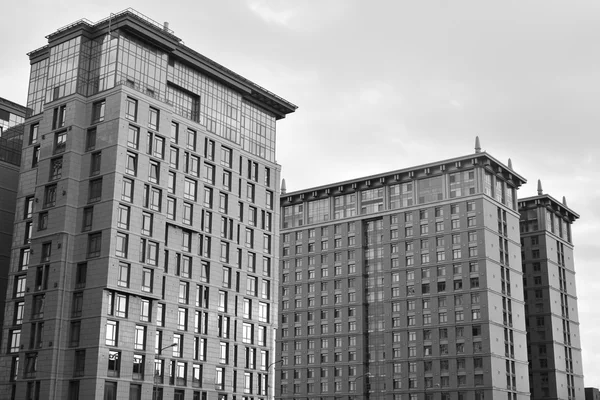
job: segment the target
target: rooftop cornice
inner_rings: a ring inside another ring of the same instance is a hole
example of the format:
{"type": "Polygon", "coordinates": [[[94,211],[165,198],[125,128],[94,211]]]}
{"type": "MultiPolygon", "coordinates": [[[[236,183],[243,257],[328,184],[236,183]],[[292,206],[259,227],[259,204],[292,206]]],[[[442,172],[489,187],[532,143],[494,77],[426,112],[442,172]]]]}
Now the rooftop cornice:
{"type": "MultiPolygon", "coordinates": [[[[271,113],[278,119],[284,118],[288,114],[296,110],[297,106],[203,55],[188,47],[168,27],[157,22],[130,8],[94,23],[86,19],[76,21],[59,29],[46,37],[50,43],[63,40],[76,33],[81,32],[93,37],[120,29],[127,31],[148,40],[184,63],[190,64],[200,71],[214,78],[223,84],[232,88],[240,93],[244,99],[260,106],[271,113]]],[[[39,56],[43,50],[47,50],[48,45],[27,53],[32,58],[39,56]]]]}
{"type": "Polygon", "coordinates": [[[566,205],[547,194],[539,195],[523,198],[518,199],[518,206],[519,210],[526,209],[532,207],[537,207],[542,206],[551,210],[556,211],[562,215],[566,217],[572,222],[581,217],[576,212],[571,209],[566,205]]]}
{"type": "Polygon", "coordinates": [[[339,195],[365,189],[381,187],[385,185],[402,183],[434,176],[449,172],[458,172],[476,165],[481,166],[491,173],[501,176],[514,187],[517,188],[526,183],[526,179],[487,153],[480,152],[464,156],[402,169],[330,184],[291,192],[281,195],[282,203],[286,198],[289,202],[294,197],[299,196],[303,198],[310,197],[316,199],[335,194],[339,195]]]}

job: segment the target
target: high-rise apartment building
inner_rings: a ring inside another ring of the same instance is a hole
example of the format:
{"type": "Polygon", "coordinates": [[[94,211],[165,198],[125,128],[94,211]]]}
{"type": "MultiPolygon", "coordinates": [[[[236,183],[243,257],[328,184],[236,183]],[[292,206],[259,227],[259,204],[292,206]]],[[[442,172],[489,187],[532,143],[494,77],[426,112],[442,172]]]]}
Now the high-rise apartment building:
{"type": "MultiPolygon", "coordinates": [[[[19,169],[22,147],[23,131],[24,127],[23,123],[27,113],[27,108],[0,97],[0,321],[4,320],[4,297],[8,284],[8,275],[17,196],[19,177],[19,169]]],[[[2,338],[2,332],[0,332],[0,343],[2,338]]]]}
{"type": "Polygon", "coordinates": [[[580,216],[567,206],[566,201],[560,202],[542,191],[541,184],[538,180],[538,196],[519,199],[519,210],[521,214],[521,236],[524,283],[526,306],[525,310],[528,338],[529,371],[532,399],[583,399],[585,395],[583,376],[579,322],[578,313],[571,225],[580,216]]]}
{"type": "Polygon", "coordinates": [[[276,376],[277,397],[283,399],[477,400],[529,398],[529,390],[517,196],[517,189],[526,181],[520,175],[485,152],[481,152],[477,143],[475,154],[285,194],[281,198],[280,328],[277,340],[277,358],[281,360],[281,373],[276,376]]]}
{"type": "Polygon", "coordinates": [[[16,219],[0,365],[0,399],[189,399],[198,400],[267,399],[274,355],[278,278],[275,260],[278,244],[279,165],[275,162],[275,121],[296,110],[294,105],[185,46],[169,29],[130,9],[93,24],[81,19],[49,35],[47,45],[30,53],[31,69],[28,103],[34,114],[26,120],[16,219]]]}

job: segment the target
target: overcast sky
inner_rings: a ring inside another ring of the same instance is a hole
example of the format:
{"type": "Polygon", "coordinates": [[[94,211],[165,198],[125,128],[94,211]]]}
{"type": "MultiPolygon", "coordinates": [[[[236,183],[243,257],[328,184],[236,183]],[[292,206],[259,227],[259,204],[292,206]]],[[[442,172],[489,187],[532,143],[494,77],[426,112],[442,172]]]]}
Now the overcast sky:
{"type": "MultiPolygon", "coordinates": [[[[600,338],[600,269],[597,262],[600,233],[600,188],[597,176],[600,171],[598,128],[600,124],[600,1],[554,1],[478,0],[414,1],[305,0],[131,1],[131,7],[162,23],[166,21],[185,44],[299,106],[299,110],[278,123],[278,159],[290,191],[473,153],[475,136],[480,136],[482,148],[504,163],[511,157],[514,169],[530,182],[519,191],[519,197],[535,196],[537,179],[541,179],[545,192],[560,200],[565,195],[571,208],[582,216],[573,228],[583,352],[585,386],[600,387],[600,356],[593,343],[600,338]]],[[[46,34],[83,17],[95,22],[125,8],[122,1],[38,1],[20,0],[2,9],[0,81],[0,96],[25,105],[29,70],[26,53],[46,44],[46,34]]]]}

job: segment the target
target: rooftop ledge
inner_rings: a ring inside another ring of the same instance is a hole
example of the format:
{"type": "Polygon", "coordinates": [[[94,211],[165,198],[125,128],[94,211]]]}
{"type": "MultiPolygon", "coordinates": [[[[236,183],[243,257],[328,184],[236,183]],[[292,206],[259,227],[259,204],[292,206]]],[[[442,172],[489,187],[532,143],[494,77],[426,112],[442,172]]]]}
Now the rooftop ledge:
{"type": "Polygon", "coordinates": [[[473,166],[478,165],[495,174],[500,175],[516,189],[527,182],[526,179],[484,151],[460,157],[430,163],[359,178],[301,190],[281,194],[282,203],[290,202],[294,198],[298,196],[302,197],[306,196],[315,199],[321,198],[322,195],[351,193],[360,190],[374,188],[386,185],[407,182],[413,180],[436,176],[446,172],[459,172],[473,166]]]}

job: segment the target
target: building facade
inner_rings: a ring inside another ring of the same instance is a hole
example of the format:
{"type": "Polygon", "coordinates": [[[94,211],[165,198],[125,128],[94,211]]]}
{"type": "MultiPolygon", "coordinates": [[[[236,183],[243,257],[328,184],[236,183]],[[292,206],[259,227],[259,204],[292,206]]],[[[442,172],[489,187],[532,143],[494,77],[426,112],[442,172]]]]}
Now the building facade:
{"type": "Polygon", "coordinates": [[[600,392],[598,388],[588,387],[586,387],[585,390],[585,400],[600,400],[600,392]]]}
{"type": "Polygon", "coordinates": [[[275,161],[275,121],[296,110],[294,105],[188,48],[167,28],[132,10],[125,10],[95,24],[81,19],[48,36],[48,45],[30,53],[31,67],[28,106],[34,112],[26,123],[6,310],[0,365],[1,399],[244,399],[267,399],[274,352],[278,279],[276,258],[278,245],[279,166],[275,161]]]}
{"type": "Polygon", "coordinates": [[[439,400],[528,399],[529,390],[517,199],[517,189],[526,181],[522,177],[476,146],[476,154],[285,194],[281,198],[280,328],[277,340],[277,358],[282,360],[281,373],[276,376],[277,397],[283,399],[322,399],[439,400]]]}
{"type": "MultiPolygon", "coordinates": [[[[23,138],[24,120],[27,115],[27,109],[22,106],[0,97],[0,217],[0,321],[4,321],[4,305],[5,295],[8,285],[8,275],[13,231],[15,216],[17,194],[19,178],[19,170],[23,138]]],[[[0,343],[2,339],[2,332],[0,332],[0,343]]]]}
{"type": "Polygon", "coordinates": [[[538,183],[538,196],[519,199],[519,208],[521,215],[521,237],[528,339],[529,371],[532,399],[585,399],[578,312],[571,224],[580,217],[563,202],[559,202],[550,196],[542,193],[541,183],[538,183]]]}

